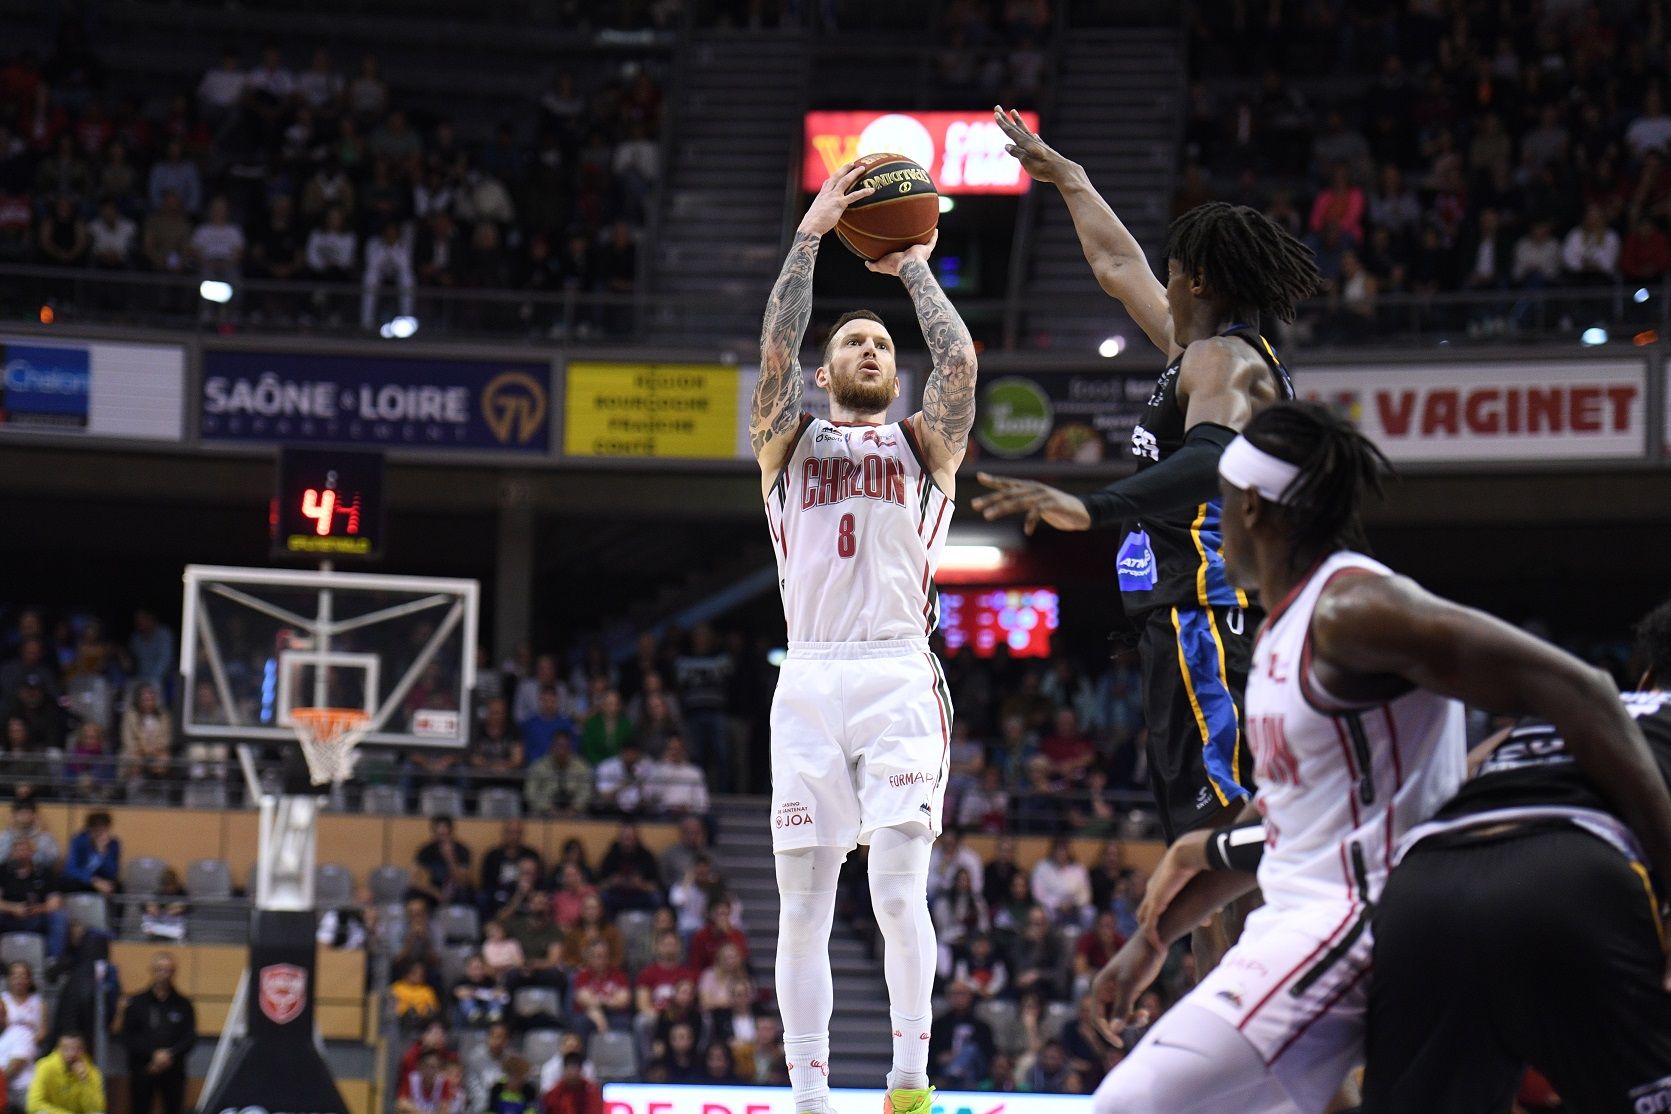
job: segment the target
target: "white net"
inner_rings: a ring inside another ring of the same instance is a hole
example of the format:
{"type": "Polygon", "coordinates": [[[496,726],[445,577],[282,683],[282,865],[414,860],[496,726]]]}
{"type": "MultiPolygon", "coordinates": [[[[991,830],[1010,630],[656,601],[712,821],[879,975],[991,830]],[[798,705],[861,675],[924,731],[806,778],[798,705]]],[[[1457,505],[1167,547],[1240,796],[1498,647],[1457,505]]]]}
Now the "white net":
{"type": "Polygon", "coordinates": [[[312,783],[316,785],[339,784],[351,776],[358,754],[356,746],[369,730],[371,717],[362,710],[333,708],[293,708],[290,713],[291,722],[301,743],[312,783]]]}

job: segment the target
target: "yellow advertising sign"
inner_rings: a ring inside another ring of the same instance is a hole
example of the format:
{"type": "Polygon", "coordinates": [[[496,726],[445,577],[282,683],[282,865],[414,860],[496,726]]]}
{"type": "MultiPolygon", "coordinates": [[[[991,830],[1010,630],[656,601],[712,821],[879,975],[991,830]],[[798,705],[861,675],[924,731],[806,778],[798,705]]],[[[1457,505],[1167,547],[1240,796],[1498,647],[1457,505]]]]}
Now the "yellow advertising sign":
{"type": "Polygon", "coordinates": [[[731,459],[735,457],[738,416],[738,368],[724,364],[573,362],[567,367],[564,454],[572,456],[695,459],[731,459]]]}

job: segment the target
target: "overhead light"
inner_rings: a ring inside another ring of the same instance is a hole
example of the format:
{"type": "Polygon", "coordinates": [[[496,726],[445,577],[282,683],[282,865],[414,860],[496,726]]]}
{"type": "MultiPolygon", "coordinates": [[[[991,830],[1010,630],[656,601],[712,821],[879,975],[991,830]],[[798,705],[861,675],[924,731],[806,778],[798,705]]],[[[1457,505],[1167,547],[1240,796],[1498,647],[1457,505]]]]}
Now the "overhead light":
{"type": "Polygon", "coordinates": [[[948,544],[943,549],[939,568],[950,571],[987,571],[999,569],[1004,565],[1004,551],[997,546],[948,544]]]}
{"type": "Polygon", "coordinates": [[[418,322],[416,318],[410,316],[402,315],[394,318],[379,329],[380,335],[385,339],[407,339],[414,335],[418,328],[418,322]]]}
{"type": "Polygon", "coordinates": [[[1126,345],[1124,335],[1114,335],[1104,339],[1099,345],[1098,352],[1103,358],[1114,358],[1122,353],[1126,345]]]}
{"type": "Polygon", "coordinates": [[[938,209],[939,213],[944,214],[951,212],[955,207],[955,200],[951,197],[941,194],[938,198],[938,209]]]}
{"type": "Polygon", "coordinates": [[[1645,287],[1640,287],[1633,293],[1633,301],[1637,304],[1643,304],[1650,300],[1650,291],[1645,287]]]}
{"type": "Polygon", "coordinates": [[[200,295],[204,300],[219,304],[225,304],[231,302],[234,292],[232,285],[228,282],[216,280],[203,280],[200,284],[200,295]]]}
{"type": "Polygon", "coordinates": [[[1598,326],[1593,326],[1584,330],[1580,338],[1581,344],[1585,346],[1597,346],[1606,344],[1609,339],[1609,334],[1605,328],[1598,326]]]}

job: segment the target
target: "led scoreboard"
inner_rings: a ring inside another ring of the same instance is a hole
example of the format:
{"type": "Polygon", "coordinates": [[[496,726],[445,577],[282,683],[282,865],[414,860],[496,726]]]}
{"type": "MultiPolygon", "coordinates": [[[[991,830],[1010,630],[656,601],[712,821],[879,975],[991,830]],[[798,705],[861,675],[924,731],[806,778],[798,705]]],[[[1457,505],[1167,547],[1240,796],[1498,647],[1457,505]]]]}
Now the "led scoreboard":
{"type": "Polygon", "coordinates": [[[270,516],[273,556],[378,557],[383,544],[383,458],[382,453],[284,447],[279,454],[276,491],[270,516]]]}

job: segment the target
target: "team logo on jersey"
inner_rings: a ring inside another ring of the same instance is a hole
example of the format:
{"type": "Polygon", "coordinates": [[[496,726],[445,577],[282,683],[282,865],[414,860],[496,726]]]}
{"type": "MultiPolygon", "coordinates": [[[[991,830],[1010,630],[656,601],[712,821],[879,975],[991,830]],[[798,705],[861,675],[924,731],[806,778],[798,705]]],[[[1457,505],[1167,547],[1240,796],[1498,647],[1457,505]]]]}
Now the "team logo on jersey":
{"type": "Polygon", "coordinates": [[[862,441],[866,443],[873,443],[883,448],[890,448],[897,447],[897,438],[884,438],[874,429],[867,429],[863,435],[862,441]]]}
{"type": "Polygon", "coordinates": [[[1133,455],[1155,461],[1159,461],[1159,453],[1158,440],[1156,436],[1141,425],[1136,425],[1133,430],[1131,444],[1133,455]]]}
{"type": "Polygon", "coordinates": [[[1226,989],[1218,991],[1215,996],[1220,999],[1225,1001],[1237,1008],[1241,1008],[1243,1004],[1242,996],[1238,992],[1226,989]]]}
{"type": "Polygon", "coordinates": [[[303,968],[290,964],[274,964],[262,968],[259,977],[259,1002],[263,1013],[275,1024],[284,1025],[296,1019],[304,1008],[308,974],[303,968]]]}
{"type": "Polygon", "coordinates": [[[809,808],[797,801],[789,801],[781,805],[774,816],[773,825],[777,830],[811,825],[813,821],[809,808]]]}

